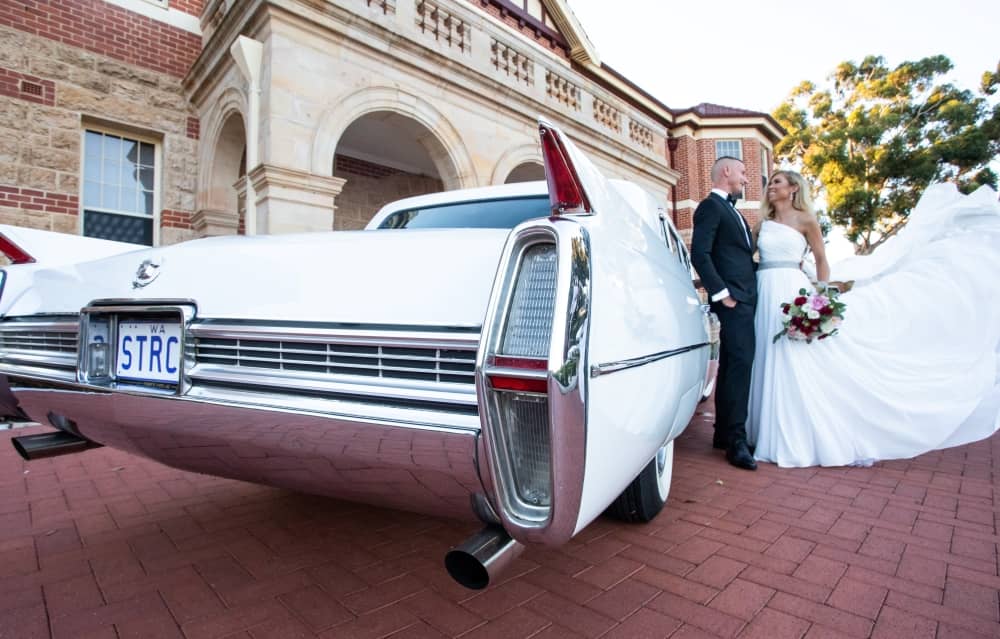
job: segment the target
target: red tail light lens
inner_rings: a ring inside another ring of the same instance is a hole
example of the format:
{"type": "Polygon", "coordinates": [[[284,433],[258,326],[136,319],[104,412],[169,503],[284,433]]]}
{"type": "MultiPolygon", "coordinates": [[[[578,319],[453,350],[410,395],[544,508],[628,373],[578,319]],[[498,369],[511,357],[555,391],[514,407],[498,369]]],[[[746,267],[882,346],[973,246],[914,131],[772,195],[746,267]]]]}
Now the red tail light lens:
{"type": "Polygon", "coordinates": [[[557,134],[551,129],[543,125],[539,127],[545,172],[553,214],[570,213],[590,213],[592,209],[575,168],[570,161],[568,154],[557,134]]]}
{"type": "Polygon", "coordinates": [[[547,393],[547,376],[534,376],[530,377],[518,375],[516,371],[535,371],[542,372],[547,371],[547,359],[499,356],[490,356],[489,361],[490,367],[494,369],[509,369],[512,374],[506,374],[493,372],[487,375],[494,390],[501,390],[532,393],[547,393]]]}
{"type": "Polygon", "coordinates": [[[495,390],[502,390],[533,393],[547,393],[547,379],[528,379],[495,375],[490,375],[489,377],[491,384],[495,390]]]}
{"type": "Polygon", "coordinates": [[[0,235],[0,253],[2,253],[9,259],[12,264],[22,264],[35,262],[35,258],[23,250],[4,235],[0,235]]]}

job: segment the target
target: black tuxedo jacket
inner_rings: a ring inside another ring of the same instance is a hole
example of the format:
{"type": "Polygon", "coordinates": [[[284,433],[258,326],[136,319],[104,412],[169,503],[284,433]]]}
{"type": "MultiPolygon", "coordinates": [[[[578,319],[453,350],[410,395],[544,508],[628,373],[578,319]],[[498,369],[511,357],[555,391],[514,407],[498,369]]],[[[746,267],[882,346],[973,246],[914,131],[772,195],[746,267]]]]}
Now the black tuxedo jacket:
{"type": "Polygon", "coordinates": [[[731,296],[740,303],[756,304],[756,266],[752,258],[754,250],[751,230],[741,215],[737,213],[726,200],[715,193],[711,194],[699,204],[694,213],[691,259],[710,298],[724,289],[728,289],[731,296]],[[749,236],[751,245],[746,242],[749,236]]]}

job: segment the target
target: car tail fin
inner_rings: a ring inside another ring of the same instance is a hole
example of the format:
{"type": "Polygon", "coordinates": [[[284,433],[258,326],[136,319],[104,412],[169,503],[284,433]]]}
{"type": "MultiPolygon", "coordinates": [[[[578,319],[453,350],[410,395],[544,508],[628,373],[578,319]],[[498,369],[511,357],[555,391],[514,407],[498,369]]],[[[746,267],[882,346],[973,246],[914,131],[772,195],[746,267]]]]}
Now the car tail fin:
{"type": "Polygon", "coordinates": [[[20,264],[33,263],[37,260],[33,256],[23,249],[6,235],[0,232],[0,253],[7,257],[11,264],[20,264]]]}
{"type": "Polygon", "coordinates": [[[139,245],[52,231],[0,224],[0,252],[13,264],[37,264],[49,267],[92,260],[146,248],[139,245]]]}
{"type": "Polygon", "coordinates": [[[560,129],[545,119],[539,118],[538,123],[545,172],[553,215],[572,214],[593,214],[601,208],[600,203],[607,198],[608,186],[604,177],[592,163],[560,129]]]}

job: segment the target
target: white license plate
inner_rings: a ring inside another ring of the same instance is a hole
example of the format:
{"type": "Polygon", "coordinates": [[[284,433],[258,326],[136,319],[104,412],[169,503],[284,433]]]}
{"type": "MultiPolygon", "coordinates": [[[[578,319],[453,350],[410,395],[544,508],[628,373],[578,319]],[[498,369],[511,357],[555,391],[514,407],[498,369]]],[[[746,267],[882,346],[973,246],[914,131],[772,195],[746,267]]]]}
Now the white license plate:
{"type": "Polygon", "coordinates": [[[181,355],[181,326],[179,322],[159,321],[127,321],[123,320],[118,323],[117,341],[116,378],[137,381],[177,384],[179,382],[181,355]]]}

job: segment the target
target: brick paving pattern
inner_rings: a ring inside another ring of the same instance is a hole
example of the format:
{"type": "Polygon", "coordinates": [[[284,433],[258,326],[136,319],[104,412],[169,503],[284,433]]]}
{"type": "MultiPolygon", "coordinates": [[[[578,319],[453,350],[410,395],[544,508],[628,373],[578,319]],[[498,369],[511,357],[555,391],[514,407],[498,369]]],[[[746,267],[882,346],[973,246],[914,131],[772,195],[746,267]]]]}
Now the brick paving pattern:
{"type": "Polygon", "coordinates": [[[984,442],[866,468],[780,469],[764,464],[755,474],[731,468],[710,445],[710,426],[701,414],[678,441],[672,495],[662,514],[649,525],[627,525],[602,517],[560,550],[531,546],[495,587],[472,592],[453,583],[443,569],[443,554],[479,527],[181,472],[107,448],[24,464],[6,440],[42,429],[0,430],[0,638],[306,638],[573,637],[690,639],[708,637],[831,639],[845,637],[936,638],[1000,637],[998,554],[1000,434],[984,442]]]}

